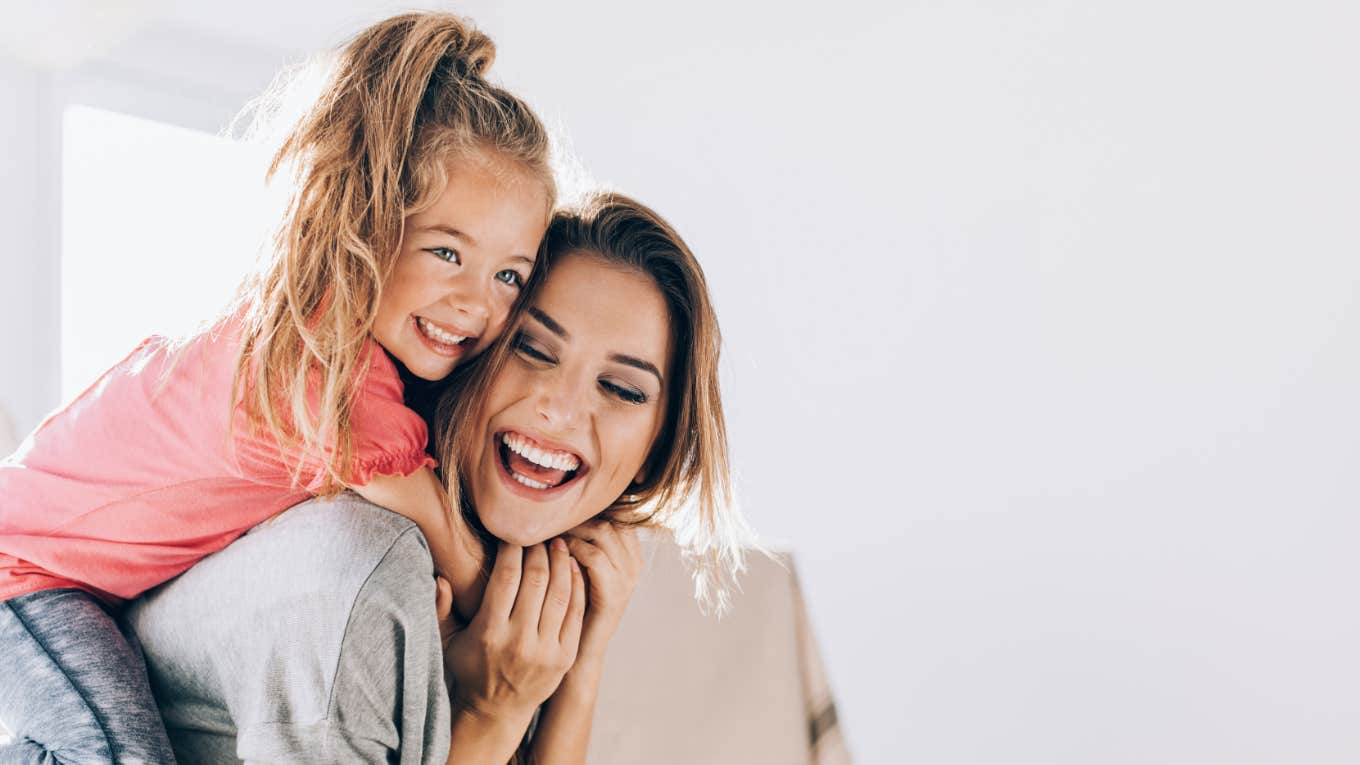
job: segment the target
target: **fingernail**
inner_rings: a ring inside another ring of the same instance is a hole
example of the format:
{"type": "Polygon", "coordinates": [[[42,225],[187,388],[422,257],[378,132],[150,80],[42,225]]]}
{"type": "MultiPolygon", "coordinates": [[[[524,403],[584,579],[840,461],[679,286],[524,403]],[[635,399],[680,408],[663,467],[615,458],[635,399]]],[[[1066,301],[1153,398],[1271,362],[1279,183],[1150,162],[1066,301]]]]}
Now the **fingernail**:
{"type": "Polygon", "coordinates": [[[565,542],[559,537],[553,539],[552,543],[552,547],[554,550],[561,551],[565,550],[566,548],[565,542]]]}

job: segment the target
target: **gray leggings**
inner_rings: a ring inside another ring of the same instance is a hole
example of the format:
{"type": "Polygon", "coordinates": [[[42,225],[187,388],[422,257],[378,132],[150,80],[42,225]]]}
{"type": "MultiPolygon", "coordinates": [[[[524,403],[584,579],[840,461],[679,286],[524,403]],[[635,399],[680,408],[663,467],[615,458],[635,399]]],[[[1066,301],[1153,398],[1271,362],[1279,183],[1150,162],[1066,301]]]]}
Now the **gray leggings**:
{"type": "Polygon", "coordinates": [[[174,758],[163,723],[149,689],[146,669],[135,635],[123,629],[93,597],[78,589],[53,589],[22,595],[0,603],[0,718],[15,734],[15,741],[0,748],[0,764],[111,763],[174,763],[174,758]]]}

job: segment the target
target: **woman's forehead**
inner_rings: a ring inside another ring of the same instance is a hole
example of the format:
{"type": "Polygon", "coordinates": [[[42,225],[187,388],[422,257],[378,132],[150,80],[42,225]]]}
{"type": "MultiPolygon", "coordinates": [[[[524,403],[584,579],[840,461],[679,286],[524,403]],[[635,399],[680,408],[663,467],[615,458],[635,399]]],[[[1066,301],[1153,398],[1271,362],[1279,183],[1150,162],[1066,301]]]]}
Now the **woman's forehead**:
{"type": "Polygon", "coordinates": [[[646,355],[662,370],[669,356],[669,313],[664,297],[653,279],[637,269],[608,262],[598,255],[576,252],[556,259],[541,289],[531,304],[532,308],[525,320],[544,327],[567,342],[587,346],[615,346],[608,350],[646,355]]]}

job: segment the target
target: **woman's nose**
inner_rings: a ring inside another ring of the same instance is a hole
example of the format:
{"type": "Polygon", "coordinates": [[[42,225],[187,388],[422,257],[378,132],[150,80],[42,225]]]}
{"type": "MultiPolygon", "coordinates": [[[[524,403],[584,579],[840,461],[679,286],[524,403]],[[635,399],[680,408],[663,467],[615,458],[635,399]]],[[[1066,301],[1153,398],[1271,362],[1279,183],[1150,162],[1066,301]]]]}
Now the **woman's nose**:
{"type": "Polygon", "coordinates": [[[537,398],[536,407],[538,416],[543,420],[545,427],[559,432],[574,429],[585,416],[583,399],[580,393],[580,386],[560,376],[540,387],[537,398]]]}

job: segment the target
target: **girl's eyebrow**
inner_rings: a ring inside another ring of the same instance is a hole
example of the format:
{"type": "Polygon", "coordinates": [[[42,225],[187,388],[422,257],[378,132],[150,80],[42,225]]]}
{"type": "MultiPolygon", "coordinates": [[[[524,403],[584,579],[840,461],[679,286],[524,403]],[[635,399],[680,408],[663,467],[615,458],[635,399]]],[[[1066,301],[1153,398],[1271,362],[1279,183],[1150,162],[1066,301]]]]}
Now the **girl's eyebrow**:
{"type": "Polygon", "coordinates": [[[440,223],[434,223],[421,228],[420,231],[425,232],[437,232],[461,239],[475,246],[476,242],[474,238],[467,234],[453,227],[440,223]]]}
{"type": "MultiPolygon", "coordinates": [[[[445,224],[435,223],[417,229],[422,233],[433,232],[442,233],[455,238],[462,240],[471,246],[476,247],[477,243],[473,237],[457,229],[445,224]]],[[[532,266],[536,263],[535,259],[526,255],[518,254],[511,257],[515,259],[521,260],[532,266]]]]}

